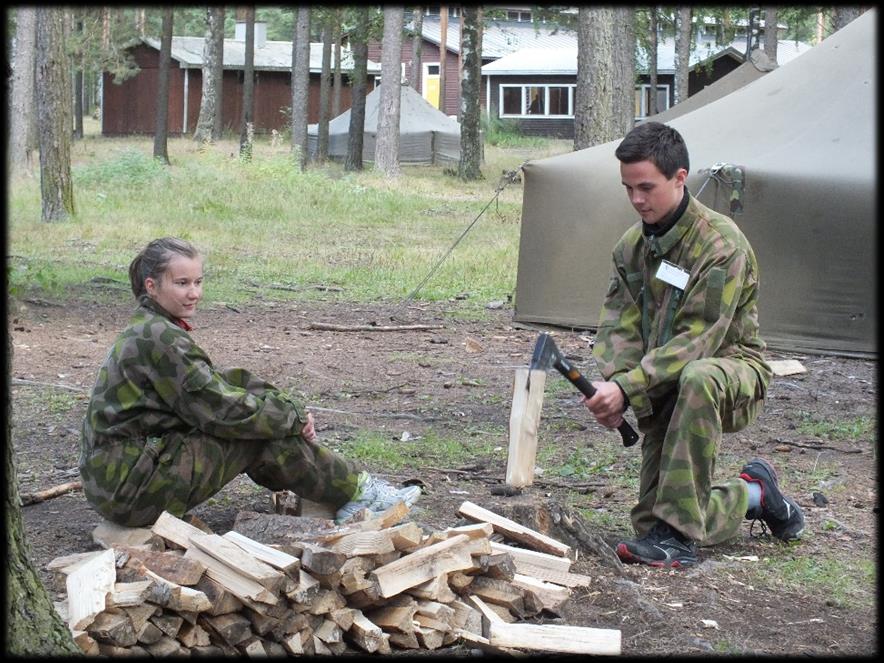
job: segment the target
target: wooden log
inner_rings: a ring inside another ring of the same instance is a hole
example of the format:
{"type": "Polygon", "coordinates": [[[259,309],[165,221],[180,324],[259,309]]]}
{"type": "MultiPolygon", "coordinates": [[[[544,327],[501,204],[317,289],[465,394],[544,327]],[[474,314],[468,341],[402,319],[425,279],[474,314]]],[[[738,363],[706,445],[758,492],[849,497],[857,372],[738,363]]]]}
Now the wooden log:
{"type": "Polygon", "coordinates": [[[443,632],[435,629],[417,625],[414,629],[415,634],[422,648],[429,650],[435,650],[442,646],[443,642],[443,632]]]}
{"type": "Polygon", "coordinates": [[[148,621],[137,631],[137,639],[139,643],[146,645],[155,643],[165,636],[162,630],[152,622],[148,621]]]}
{"type": "Polygon", "coordinates": [[[66,580],[70,626],[73,630],[86,630],[99,613],[106,609],[106,594],[113,591],[116,579],[115,556],[113,550],[107,550],[95,556],[87,558],[72,567],[68,567],[68,573],[66,580]]]}
{"type": "Polygon", "coordinates": [[[466,500],[458,510],[458,514],[473,520],[490,523],[494,527],[494,531],[524,544],[533,549],[564,557],[572,558],[572,548],[563,543],[529,528],[523,526],[516,522],[492,512],[466,500]]]}
{"type": "Polygon", "coordinates": [[[505,482],[508,486],[519,487],[533,485],[537,443],[537,437],[544,394],[546,371],[537,369],[517,368],[515,374],[513,385],[513,394],[509,426],[509,443],[505,482]]]}
{"type": "Polygon", "coordinates": [[[417,604],[401,606],[387,606],[365,612],[365,616],[372,622],[387,632],[404,633],[410,633],[414,631],[413,619],[417,609],[417,604]]]}
{"type": "Polygon", "coordinates": [[[354,618],[354,609],[346,607],[332,610],[328,614],[331,619],[344,631],[347,631],[352,625],[354,618]]]}
{"type": "Polygon", "coordinates": [[[304,654],[304,650],[302,645],[301,638],[299,633],[288,635],[281,643],[288,653],[294,656],[299,656],[304,654]]]}
{"type": "Polygon", "coordinates": [[[324,644],[339,643],[343,641],[343,632],[339,625],[327,617],[314,632],[314,636],[319,638],[324,644]]]}
{"type": "Polygon", "coordinates": [[[511,624],[491,623],[489,640],[492,645],[538,651],[578,654],[607,655],[619,655],[621,651],[621,631],[614,629],[604,629],[547,624],[542,625],[528,624],[511,624]]]}
{"type": "Polygon", "coordinates": [[[87,628],[87,632],[98,642],[124,647],[128,647],[136,644],[137,638],[128,615],[122,611],[118,613],[102,612],[97,615],[87,628]]]}
{"type": "Polygon", "coordinates": [[[72,631],[72,637],[74,641],[83,653],[87,655],[98,655],[99,650],[97,641],[85,631],[72,631]]]}
{"type": "Polygon", "coordinates": [[[477,609],[469,605],[464,601],[457,599],[449,604],[454,611],[454,629],[462,629],[480,635],[482,634],[482,613],[477,609]]]}
{"type": "Polygon", "coordinates": [[[516,574],[512,581],[513,585],[531,591],[540,601],[543,609],[545,609],[556,614],[561,614],[561,607],[571,596],[571,590],[565,587],[533,578],[533,577],[520,574],[516,574]]]}
{"type": "Polygon", "coordinates": [[[183,549],[187,549],[191,547],[190,540],[190,536],[206,534],[203,530],[178,518],[164,510],[160,515],[151,528],[154,533],[183,549]]]}
{"type": "Polygon", "coordinates": [[[496,646],[492,645],[487,637],[466,630],[460,629],[455,632],[463,642],[486,653],[498,656],[508,656],[523,657],[527,655],[524,652],[514,649],[496,646]]]}
{"type": "Polygon", "coordinates": [[[343,536],[331,545],[332,550],[342,553],[348,558],[363,555],[372,555],[393,552],[396,548],[389,533],[384,530],[359,532],[343,536]]]}
{"type": "Polygon", "coordinates": [[[470,575],[461,571],[456,571],[448,574],[448,587],[458,594],[466,593],[470,584],[471,584],[475,577],[474,575],[470,575]]]}
{"type": "Polygon", "coordinates": [[[249,657],[264,658],[268,656],[268,653],[264,645],[264,641],[259,638],[254,638],[237,646],[237,649],[243,654],[249,657]]]}
{"type": "Polygon", "coordinates": [[[164,613],[159,615],[155,615],[149,618],[149,621],[159,628],[164,634],[171,638],[175,638],[185,620],[178,615],[170,613],[164,613]]]}
{"type": "Polygon", "coordinates": [[[180,592],[173,595],[172,599],[168,601],[165,607],[182,613],[197,613],[206,611],[212,608],[212,603],[203,592],[191,587],[180,586],[180,592]]]}
{"type": "Polygon", "coordinates": [[[67,482],[53,487],[28,494],[20,494],[20,500],[21,506],[27,506],[43,502],[76,490],[82,489],[82,482],[78,480],[67,482]]]}
{"type": "Polygon", "coordinates": [[[115,548],[122,546],[146,546],[155,550],[161,550],[165,547],[162,538],[148,528],[138,527],[139,528],[125,527],[104,519],[93,531],[92,536],[93,541],[106,549],[115,548]]]}
{"type": "Polygon", "coordinates": [[[207,616],[203,618],[222,639],[229,645],[234,647],[252,636],[251,623],[246,617],[238,613],[230,613],[228,614],[213,616],[207,616]]]}
{"type": "Polygon", "coordinates": [[[196,585],[195,588],[203,592],[207,596],[212,606],[206,611],[210,615],[214,616],[238,611],[243,607],[243,603],[234,595],[214,580],[204,575],[196,585]]]}
{"type": "Polygon", "coordinates": [[[150,656],[157,658],[182,656],[187,655],[187,652],[177,640],[167,636],[163,636],[159,641],[144,646],[150,656]]]}
{"type": "Polygon", "coordinates": [[[508,582],[482,576],[478,576],[470,586],[470,592],[487,603],[503,606],[520,618],[527,616],[529,612],[526,608],[524,598],[524,591],[508,582]]]}
{"type": "Polygon", "coordinates": [[[106,597],[106,608],[117,608],[138,606],[144,603],[149,595],[154,581],[149,579],[147,580],[128,583],[115,583],[113,591],[108,593],[106,597]]]}
{"type": "Polygon", "coordinates": [[[541,568],[564,573],[568,573],[573,562],[568,558],[504,544],[491,541],[492,552],[503,552],[508,553],[513,557],[516,567],[516,572],[532,575],[531,571],[525,569],[541,568]]]}
{"type": "Polygon", "coordinates": [[[326,644],[314,633],[312,637],[313,641],[314,651],[314,655],[319,656],[332,656],[333,654],[326,644]]]}
{"type": "Polygon", "coordinates": [[[206,572],[209,577],[217,582],[228,591],[241,600],[247,599],[275,605],[279,600],[277,595],[253,579],[244,576],[236,572],[229,566],[194,546],[186,551],[185,557],[193,559],[202,563],[206,566],[206,572]]]}
{"type": "Polygon", "coordinates": [[[514,619],[506,619],[495,610],[494,610],[479,597],[474,595],[470,595],[465,597],[467,603],[477,609],[482,616],[482,621],[481,636],[488,638],[490,631],[490,624],[495,622],[506,623],[514,619]]]}
{"type": "Polygon", "coordinates": [[[321,535],[338,529],[333,520],[273,514],[266,514],[248,511],[240,511],[237,515],[233,526],[233,530],[255,541],[269,545],[276,544],[290,544],[294,542],[315,540],[321,535]]]}
{"type": "Polygon", "coordinates": [[[381,531],[384,531],[388,533],[395,549],[401,551],[406,551],[419,545],[423,538],[423,532],[419,526],[413,522],[406,522],[381,531]]]}
{"type": "Polygon", "coordinates": [[[253,540],[235,531],[229,531],[222,536],[237,545],[257,559],[283,572],[290,574],[296,573],[300,567],[300,559],[294,556],[262,543],[253,540]]]}
{"type": "Polygon", "coordinates": [[[285,579],[284,573],[259,560],[232,541],[215,534],[201,534],[192,536],[190,540],[194,546],[226,565],[236,573],[259,583],[270,592],[277,592],[281,587],[285,579]]]}
{"type": "Polygon", "coordinates": [[[446,603],[456,600],[457,596],[452,590],[448,580],[449,574],[443,573],[438,576],[406,590],[406,592],[418,598],[446,603]]]}
{"type": "Polygon", "coordinates": [[[467,535],[460,534],[452,538],[427,547],[374,570],[370,576],[378,582],[381,596],[386,598],[434,578],[445,572],[469,568],[473,562],[467,547],[470,540],[467,535]]]}
{"type": "Polygon", "coordinates": [[[493,578],[507,580],[512,580],[516,572],[515,562],[510,554],[506,553],[492,553],[478,556],[474,556],[474,566],[465,572],[475,572],[493,578]]]}
{"type": "Polygon", "coordinates": [[[137,657],[146,658],[150,656],[149,652],[143,647],[136,645],[129,647],[121,647],[114,645],[103,643],[97,643],[98,651],[98,655],[102,656],[115,658],[120,657],[137,657]]]}
{"type": "Polygon", "coordinates": [[[141,629],[151,616],[162,613],[162,609],[158,606],[151,604],[143,604],[138,606],[126,607],[122,609],[128,616],[132,624],[134,630],[136,634],[140,633],[141,629]]]}
{"type": "Polygon", "coordinates": [[[310,601],[309,613],[315,615],[321,615],[347,606],[347,602],[337,591],[322,589],[310,601]]]}
{"type": "Polygon", "coordinates": [[[298,572],[298,583],[295,589],[285,594],[288,598],[297,603],[307,603],[320,589],[320,583],[312,575],[308,573],[302,568],[298,572]]]}
{"type": "Polygon", "coordinates": [[[139,570],[141,565],[165,579],[178,585],[189,586],[196,585],[203,576],[206,567],[202,564],[187,558],[175,552],[159,552],[134,548],[130,546],[118,546],[116,550],[128,554],[128,560],[124,563],[127,567],[139,570]]]}
{"type": "Polygon", "coordinates": [[[70,570],[80,563],[87,560],[102,554],[103,551],[90,551],[88,552],[78,553],[57,557],[52,560],[44,567],[50,574],[51,580],[50,584],[52,589],[57,592],[61,593],[66,591],[66,579],[70,570]]]}
{"type": "Polygon", "coordinates": [[[321,575],[328,575],[340,570],[347,558],[344,553],[335,551],[324,547],[309,543],[305,542],[294,545],[301,547],[301,567],[313,573],[321,575]]]}
{"type": "Polygon", "coordinates": [[[372,653],[378,650],[381,646],[384,639],[382,629],[367,618],[361,610],[355,610],[353,623],[347,633],[352,641],[359,647],[368,653],[372,653]]]}
{"type": "Polygon", "coordinates": [[[185,647],[189,648],[206,646],[210,646],[210,637],[208,632],[198,624],[194,624],[184,623],[179,631],[177,638],[185,647]]]}
{"type": "Polygon", "coordinates": [[[412,627],[411,631],[407,633],[402,633],[398,632],[388,633],[388,639],[390,644],[402,649],[419,649],[421,646],[412,627]]]}

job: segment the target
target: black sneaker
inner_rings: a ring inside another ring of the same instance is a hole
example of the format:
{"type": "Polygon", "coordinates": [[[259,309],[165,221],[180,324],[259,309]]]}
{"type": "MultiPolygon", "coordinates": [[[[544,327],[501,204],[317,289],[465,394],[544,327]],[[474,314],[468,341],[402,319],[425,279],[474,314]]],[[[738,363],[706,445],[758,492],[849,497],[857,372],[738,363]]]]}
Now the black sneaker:
{"type": "Polygon", "coordinates": [[[800,506],[792,499],[783,495],[779,490],[777,475],[773,467],[763,459],[756,458],[748,462],[742,469],[740,477],[746,481],[758,483],[761,488],[761,505],[747,512],[747,518],[764,522],[775,537],[783,541],[789,541],[800,538],[805,522],[803,512],[800,506]]]}
{"type": "Polygon", "coordinates": [[[617,544],[616,553],[623,562],[630,563],[640,563],[663,568],[676,568],[697,564],[696,549],[694,543],[684,537],[677,531],[663,521],[658,521],[645,536],[635,540],[627,540],[617,544]]]}

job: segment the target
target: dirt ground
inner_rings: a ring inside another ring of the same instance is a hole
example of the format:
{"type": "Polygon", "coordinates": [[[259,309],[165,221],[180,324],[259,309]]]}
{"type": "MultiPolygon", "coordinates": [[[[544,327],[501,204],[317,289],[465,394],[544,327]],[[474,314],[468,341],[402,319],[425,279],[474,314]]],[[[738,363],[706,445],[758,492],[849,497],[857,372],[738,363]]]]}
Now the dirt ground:
{"type": "MultiPolygon", "coordinates": [[[[587,525],[611,543],[630,532],[628,514],[636,495],[639,446],[624,450],[617,435],[594,424],[570,384],[550,374],[541,419],[536,483],[516,498],[491,494],[503,483],[514,370],[529,361],[537,331],[513,327],[511,307],[487,311],[482,321],[472,321],[459,301],[411,305],[391,323],[392,306],[257,301],[247,305],[205,307],[196,315],[194,337],[219,366],[247,367],[273,383],[299,391],[313,410],[321,440],[336,448],[361,431],[374,431],[405,451],[427,433],[475,446],[477,453],[458,467],[432,457],[394,473],[368,461],[369,468],[391,480],[421,483],[425,494],[412,511],[413,520],[437,529],[459,523],[456,510],[465,499],[504,513],[513,501],[552,501],[584,510],[587,525]],[[444,326],[436,331],[334,332],[308,329],[313,322],[353,325],[423,324],[444,326]]],[[[876,566],[877,562],[877,365],[874,361],[770,352],[770,358],[798,358],[808,373],[773,379],[764,413],[749,429],[724,437],[717,475],[734,477],[745,460],[760,454],[778,467],[782,486],[806,510],[807,528],[803,541],[793,546],[751,536],[748,521],[738,539],[699,551],[700,563],[695,568],[665,571],[630,565],[619,571],[590,551],[582,551],[572,570],[592,576],[592,586],[576,590],[560,618],[546,617],[547,622],[621,630],[623,655],[739,654],[867,656],[877,652],[876,566]],[[805,421],[848,421],[871,417],[873,428],[859,437],[808,433],[805,421]],[[869,573],[839,593],[837,580],[864,562],[869,573]]],[[[64,306],[35,299],[9,311],[8,322],[14,345],[11,397],[14,410],[13,435],[20,491],[25,494],[77,479],[79,429],[89,391],[108,348],[133,310],[122,294],[118,305],[83,302],[64,306]]],[[[22,509],[33,562],[48,582],[45,564],[57,556],[96,549],[90,533],[100,520],[79,491],[22,509]]],[[[270,492],[242,476],[193,512],[219,533],[230,530],[239,510],[271,512],[270,492]]],[[[556,332],[557,344],[590,379],[596,379],[587,333],[556,332]]],[[[462,646],[438,653],[470,655],[462,646]]]]}

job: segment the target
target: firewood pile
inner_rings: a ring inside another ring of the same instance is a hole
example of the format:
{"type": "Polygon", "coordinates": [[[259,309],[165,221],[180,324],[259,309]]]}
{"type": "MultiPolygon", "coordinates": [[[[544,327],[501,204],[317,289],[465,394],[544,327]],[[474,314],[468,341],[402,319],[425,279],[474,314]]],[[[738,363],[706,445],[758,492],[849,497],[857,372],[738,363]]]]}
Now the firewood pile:
{"type": "Polygon", "coordinates": [[[620,654],[620,630],[536,623],[548,615],[556,615],[575,589],[589,584],[590,577],[570,572],[574,552],[568,545],[466,501],[457,512],[469,524],[426,533],[415,522],[403,522],[409,510],[403,503],[373,517],[339,527],[327,519],[240,512],[233,530],[218,536],[197,520],[188,522],[164,512],[151,528],[123,528],[104,523],[92,535],[106,549],[56,558],[47,567],[68,595],[55,606],[71,629],[75,642],[87,655],[220,655],[243,656],[331,655],[357,652],[392,653],[393,649],[432,650],[459,643],[499,654],[538,651],[605,654],[620,654]]]}

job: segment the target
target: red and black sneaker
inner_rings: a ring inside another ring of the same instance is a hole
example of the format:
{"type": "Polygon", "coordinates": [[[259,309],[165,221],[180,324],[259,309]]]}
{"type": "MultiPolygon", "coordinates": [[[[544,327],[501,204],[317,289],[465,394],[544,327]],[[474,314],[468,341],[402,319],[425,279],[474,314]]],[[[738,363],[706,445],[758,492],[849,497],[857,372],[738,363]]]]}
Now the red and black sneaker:
{"type": "Polygon", "coordinates": [[[676,568],[693,565],[697,563],[696,549],[695,544],[666,523],[662,521],[658,521],[645,536],[635,540],[628,540],[618,543],[616,547],[616,553],[621,560],[626,563],[639,563],[662,568],[676,568]]]}
{"type": "Polygon", "coordinates": [[[761,505],[747,512],[747,518],[764,522],[775,537],[786,542],[800,538],[804,528],[805,522],[803,512],[800,506],[792,499],[783,495],[779,489],[777,475],[773,467],[765,460],[757,458],[748,462],[742,469],[740,477],[746,481],[758,483],[761,488],[761,505]]]}

